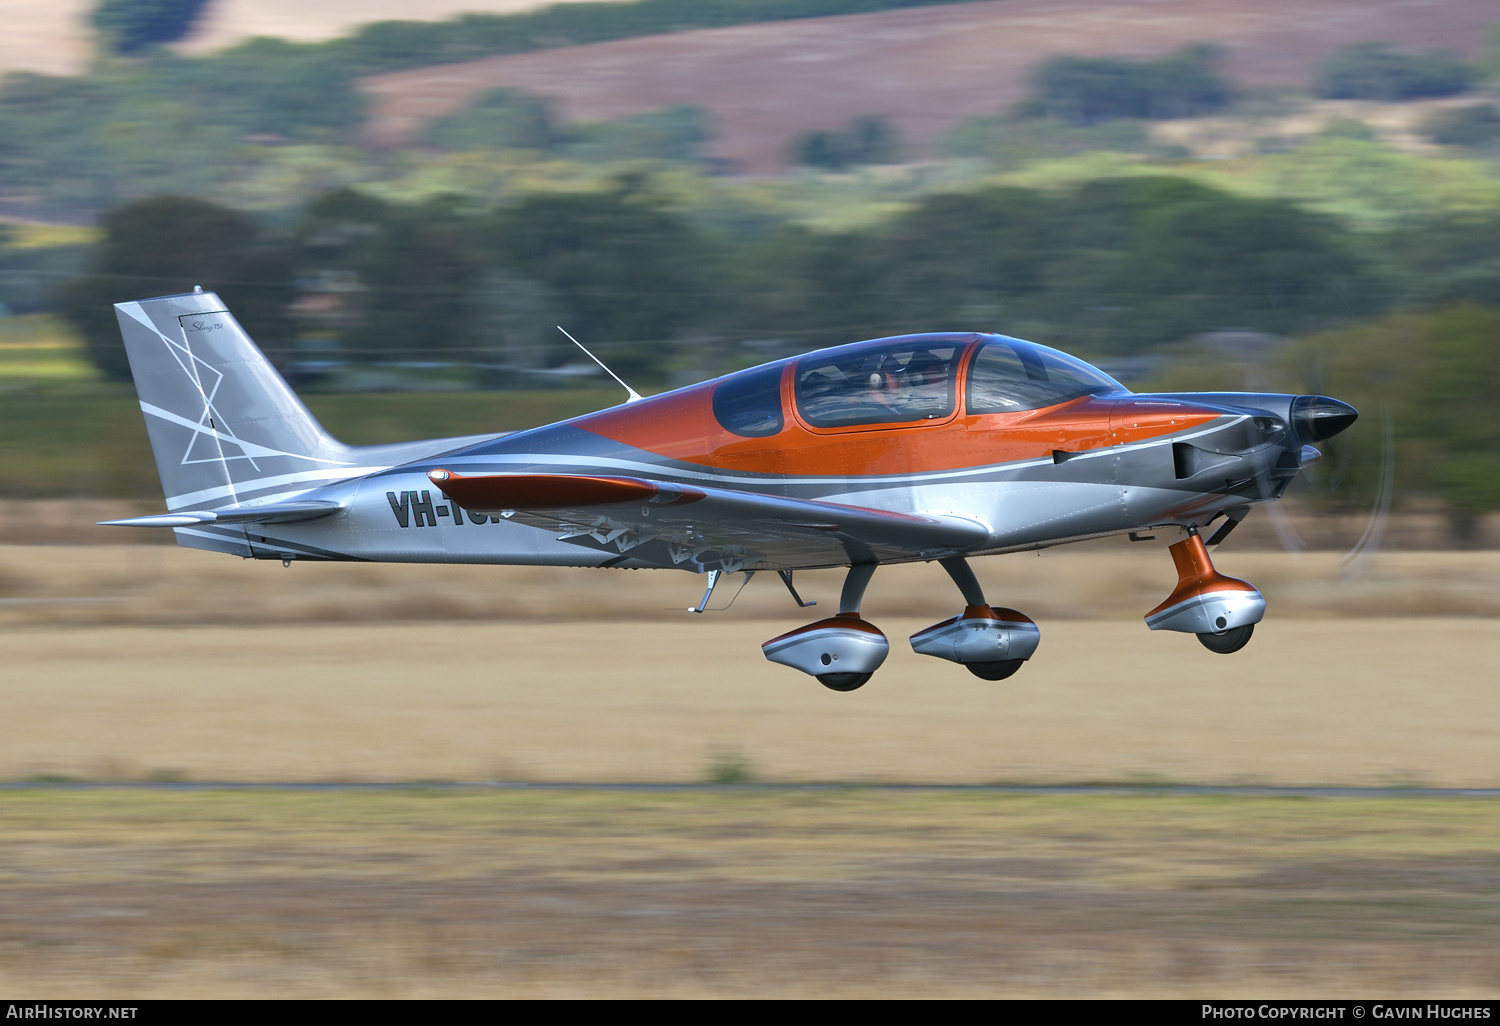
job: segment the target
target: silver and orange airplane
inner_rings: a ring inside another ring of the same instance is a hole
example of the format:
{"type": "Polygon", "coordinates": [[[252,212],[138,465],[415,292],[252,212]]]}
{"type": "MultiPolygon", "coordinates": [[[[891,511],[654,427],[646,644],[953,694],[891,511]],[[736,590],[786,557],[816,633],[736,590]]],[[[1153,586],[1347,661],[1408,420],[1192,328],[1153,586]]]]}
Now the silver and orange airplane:
{"type": "Polygon", "coordinates": [[[888,638],[858,610],[879,564],[934,560],[950,575],[965,603],[961,613],[910,637],[915,652],[957,662],[984,680],[1004,680],[1035,653],[1040,630],[1027,615],[988,603],[967,559],[1107,536],[1175,528],[1186,534],[1170,548],[1180,583],[1145,619],[1150,629],[1193,633],[1215,653],[1240,650],[1265,612],[1264,598],[1251,584],[1217,573],[1207,553],[1258,503],[1274,501],[1319,452],[1311,445],[1346,429],[1359,416],[1351,406],[1325,396],[1245,393],[1135,394],[1084,361],[1039,345],[987,332],[917,334],[852,343],[757,367],[565,421],[519,432],[357,447],[342,444],[324,430],[213,292],[196,291],[115,305],[166,499],[167,514],[107,522],[112,525],[172,528],[179,544],[251,558],[679,569],[708,574],[701,612],[721,575],[775,570],[800,607],[792,573],[803,568],[849,567],[837,613],[765,642],[765,658],[811,674],[832,690],[851,691],[866,683],[888,655],[888,638]],[[1206,542],[1199,530],[1224,521],[1206,542]]]}

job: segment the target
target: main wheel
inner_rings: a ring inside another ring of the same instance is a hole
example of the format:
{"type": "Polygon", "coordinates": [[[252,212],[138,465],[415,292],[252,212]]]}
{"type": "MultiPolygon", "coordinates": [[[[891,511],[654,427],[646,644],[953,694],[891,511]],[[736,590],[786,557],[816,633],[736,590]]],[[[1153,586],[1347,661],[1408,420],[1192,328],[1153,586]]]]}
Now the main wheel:
{"type": "Polygon", "coordinates": [[[853,691],[861,687],[871,679],[874,673],[829,673],[816,676],[817,680],[829,689],[841,692],[848,692],[853,691]]]}
{"type": "Polygon", "coordinates": [[[970,663],[964,664],[969,671],[976,676],[986,680],[995,681],[1006,679],[1018,671],[1025,660],[1010,660],[970,663]]]}
{"type": "Polygon", "coordinates": [[[1229,629],[1218,633],[1200,633],[1196,635],[1199,641],[1211,651],[1221,654],[1228,654],[1236,652],[1243,648],[1250,640],[1254,629],[1254,624],[1248,624],[1243,626],[1229,629]]]}

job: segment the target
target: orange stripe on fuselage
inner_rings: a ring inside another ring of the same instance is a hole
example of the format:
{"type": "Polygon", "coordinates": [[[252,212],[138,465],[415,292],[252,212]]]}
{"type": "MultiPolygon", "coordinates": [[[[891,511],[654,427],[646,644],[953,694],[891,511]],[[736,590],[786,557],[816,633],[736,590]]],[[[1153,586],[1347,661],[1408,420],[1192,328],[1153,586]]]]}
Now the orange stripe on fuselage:
{"type": "MultiPolygon", "coordinates": [[[[943,421],[897,425],[883,424],[834,429],[810,429],[796,418],[790,383],[793,364],[784,373],[782,391],[785,426],[777,435],[748,439],[722,429],[712,414],[711,399],[715,381],[580,418],[575,425],[601,436],[670,459],[733,471],[802,476],[878,476],[937,472],[1049,457],[1054,450],[1081,451],[1141,441],[1197,426],[1223,414],[1178,403],[1165,404],[1137,396],[1084,397],[1043,409],[998,414],[958,415],[943,421]]],[[[958,384],[960,399],[965,393],[962,376],[958,384]]]]}

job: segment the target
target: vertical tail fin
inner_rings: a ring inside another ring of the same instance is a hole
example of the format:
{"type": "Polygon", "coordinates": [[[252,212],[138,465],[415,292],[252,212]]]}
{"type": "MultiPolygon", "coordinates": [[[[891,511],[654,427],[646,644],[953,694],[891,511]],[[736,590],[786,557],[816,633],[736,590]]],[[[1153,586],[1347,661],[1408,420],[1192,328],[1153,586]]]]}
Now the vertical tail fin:
{"type": "Polygon", "coordinates": [[[198,292],[116,304],[115,308],[169,511],[230,506],[271,492],[307,488],[360,473],[355,452],[328,435],[213,292],[198,292]]]}

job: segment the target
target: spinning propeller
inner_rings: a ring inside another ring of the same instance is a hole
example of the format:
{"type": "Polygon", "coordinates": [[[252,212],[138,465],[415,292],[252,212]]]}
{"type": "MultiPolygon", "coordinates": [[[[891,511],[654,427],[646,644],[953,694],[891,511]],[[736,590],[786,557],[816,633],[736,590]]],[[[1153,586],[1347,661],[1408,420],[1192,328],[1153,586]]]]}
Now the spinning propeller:
{"type": "MultiPolygon", "coordinates": [[[[1359,445],[1339,434],[1354,422],[1343,404],[1322,398],[1325,386],[1320,367],[1301,368],[1305,393],[1293,406],[1293,420],[1300,437],[1317,444],[1323,453],[1304,463],[1303,476],[1326,496],[1334,496],[1344,490],[1357,463],[1359,445]]],[[[1352,581],[1367,572],[1383,540],[1394,495],[1395,461],[1394,417],[1390,403],[1382,398],[1377,404],[1380,438],[1377,474],[1370,511],[1360,537],[1339,559],[1345,581],[1352,581]]],[[[1284,550],[1295,553],[1305,550],[1307,545],[1278,501],[1264,504],[1273,529],[1284,550]]]]}

